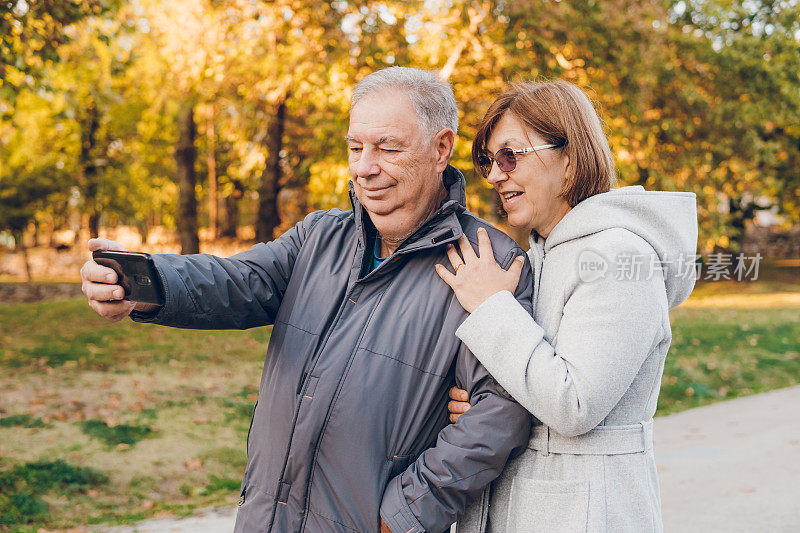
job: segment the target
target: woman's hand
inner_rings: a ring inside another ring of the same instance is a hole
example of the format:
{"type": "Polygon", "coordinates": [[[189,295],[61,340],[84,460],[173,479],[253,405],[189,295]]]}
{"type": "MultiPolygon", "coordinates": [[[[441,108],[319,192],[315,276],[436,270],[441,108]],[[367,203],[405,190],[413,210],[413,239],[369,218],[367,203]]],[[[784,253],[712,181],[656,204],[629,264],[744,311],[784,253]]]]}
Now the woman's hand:
{"type": "Polygon", "coordinates": [[[469,398],[466,390],[460,389],[454,386],[449,391],[449,396],[452,401],[448,402],[448,410],[450,413],[449,418],[452,423],[456,423],[460,415],[464,413],[471,408],[471,404],[468,402],[469,398]]]}
{"type": "Polygon", "coordinates": [[[479,255],[476,255],[466,236],[462,236],[458,241],[463,261],[453,245],[448,246],[447,255],[455,271],[454,275],[440,263],[435,267],[438,274],[453,290],[457,298],[466,311],[471,313],[487,299],[494,294],[503,290],[507,290],[513,294],[518,284],[524,263],[524,256],[520,256],[515,259],[507,271],[502,269],[499,264],[495,261],[491,244],[488,234],[484,228],[479,228],[477,232],[479,247],[479,255]]]}

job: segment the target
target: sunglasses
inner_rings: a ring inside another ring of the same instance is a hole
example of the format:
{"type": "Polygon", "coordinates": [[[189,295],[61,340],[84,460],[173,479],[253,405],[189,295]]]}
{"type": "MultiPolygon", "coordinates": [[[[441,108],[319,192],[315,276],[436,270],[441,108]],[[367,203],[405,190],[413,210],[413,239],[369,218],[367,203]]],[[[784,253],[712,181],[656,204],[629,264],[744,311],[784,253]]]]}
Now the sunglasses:
{"type": "Polygon", "coordinates": [[[557,144],[547,144],[538,146],[519,149],[513,149],[506,147],[498,150],[493,156],[486,152],[482,154],[478,157],[478,164],[483,177],[487,178],[491,170],[493,163],[496,162],[500,170],[504,172],[510,172],[515,170],[517,161],[516,155],[562,146],[557,144]]]}

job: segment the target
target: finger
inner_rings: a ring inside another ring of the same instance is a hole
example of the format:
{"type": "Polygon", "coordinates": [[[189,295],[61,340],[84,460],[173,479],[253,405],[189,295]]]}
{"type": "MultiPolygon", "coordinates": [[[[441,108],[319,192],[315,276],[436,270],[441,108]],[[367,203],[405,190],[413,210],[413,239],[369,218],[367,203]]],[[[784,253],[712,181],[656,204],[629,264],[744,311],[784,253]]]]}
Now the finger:
{"type": "Polygon", "coordinates": [[[494,256],[492,247],[490,239],[487,232],[484,227],[477,230],[478,245],[479,251],[479,257],[485,259],[494,260],[494,256]]]}
{"type": "Polygon", "coordinates": [[[135,305],[135,302],[124,301],[120,313],[107,318],[113,322],[117,322],[123,319],[129,315],[132,311],[135,305]]]}
{"type": "Polygon", "coordinates": [[[463,402],[450,401],[448,404],[448,410],[451,414],[453,413],[458,414],[462,414],[469,410],[471,406],[469,403],[463,402]]]}
{"type": "Polygon", "coordinates": [[[93,283],[89,282],[84,285],[83,290],[88,299],[103,302],[123,300],[124,295],[124,290],[121,286],[101,283],[93,283]]]}
{"type": "Polygon", "coordinates": [[[103,238],[92,238],[87,242],[87,246],[89,251],[103,250],[108,250],[127,251],[124,247],[117,242],[109,239],[103,238]]]}
{"type": "Polygon", "coordinates": [[[524,264],[524,256],[520,255],[514,260],[508,269],[508,276],[516,281],[518,286],[524,264]]]}
{"type": "Polygon", "coordinates": [[[467,402],[469,399],[467,391],[454,386],[449,391],[449,397],[453,400],[463,402],[467,402]]]}
{"type": "Polygon", "coordinates": [[[88,300],[89,306],[99,315],[110,320],[115,317],[118,317],[128,312],[127,302],[123,301],[106,302],[94,300],[88,300]]]}
{"type": "Polygon", "coordinates": [[[122,320],[127,317],[130,313],[130,310],[125,309],[123,312],[110,316],[105,316],[105,318],[111,322],[118,322],[122,320]]]}
{"type": "Polygon", "coordinates": [[[447,245],[447,255],[450,262],[454,270],[458,268],[464,262],[453,245],[447,245]]]}
{"type": "Polygon", "coordinates": [[[85,263],[81,270],[81,278],[89,282],[104,283],[115,283],[117,280],[117,274],[113,269],[100,265],[91,259],[85,263]]]}
{"type": "Polygon", "coordinates": [[[472,246],[466,236],[462,234],[458,241],[459,247],[465,263],[478,258],[472,246]]]}
{"type": "Polygon", "coordinates": [[[456,423],[460,415],[456,414],[450,414],[449,417],[451,423],[456,423]]]}
{"type": "Polygon", "coordinates": [[[440,278],[452,288],[454,288],[454,283],[456,282],[455,275],[448,270],[447,268],[440,264],[436,264],[435,269],[440,278]]]}

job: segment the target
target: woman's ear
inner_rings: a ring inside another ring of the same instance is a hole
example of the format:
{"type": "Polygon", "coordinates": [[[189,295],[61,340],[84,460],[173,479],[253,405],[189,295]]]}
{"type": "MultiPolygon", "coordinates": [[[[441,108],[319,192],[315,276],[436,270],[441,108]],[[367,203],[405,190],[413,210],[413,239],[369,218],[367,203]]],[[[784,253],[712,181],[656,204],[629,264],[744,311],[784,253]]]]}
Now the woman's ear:
{"type": "Polygon", "coordinates": [[[440,131],[434,138],[434,144],[436,152],[436,172],[440,173],[444,171],[448,164],[453,152],[454,142],[454,132],[448,128],[447,128],[440,131]]]}

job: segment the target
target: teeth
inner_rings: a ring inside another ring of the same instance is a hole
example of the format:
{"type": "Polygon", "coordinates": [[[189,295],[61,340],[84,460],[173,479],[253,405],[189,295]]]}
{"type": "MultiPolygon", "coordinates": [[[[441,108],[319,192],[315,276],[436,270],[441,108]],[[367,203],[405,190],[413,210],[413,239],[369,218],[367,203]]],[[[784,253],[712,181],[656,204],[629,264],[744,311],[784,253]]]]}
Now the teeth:
{"type": "Polygon", "coordinates": [[[511,192],[507,193],[503,193],[502,195],[505,200],[508,200],[512,198],[522,194],[521,192],[511,192]]]}

